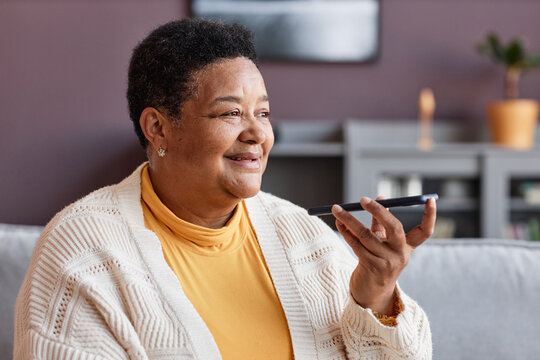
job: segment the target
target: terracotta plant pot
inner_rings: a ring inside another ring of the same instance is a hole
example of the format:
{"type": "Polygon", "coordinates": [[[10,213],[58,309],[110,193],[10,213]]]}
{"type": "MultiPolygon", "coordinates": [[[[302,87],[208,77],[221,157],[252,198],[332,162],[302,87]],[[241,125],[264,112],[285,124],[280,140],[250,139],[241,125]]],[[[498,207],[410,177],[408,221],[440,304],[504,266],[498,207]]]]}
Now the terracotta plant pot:
{"type": "Polygon", "coordinates": [[[524,99],[516,99],[514,100],[507,100],[490,103],[487,108],[487,114],[491,135],[492,142],[501,146],[519,150],[526,150],[534,147],[535,133],[538,119],[539,107],[538,102],[534,100],[524,99]]]}

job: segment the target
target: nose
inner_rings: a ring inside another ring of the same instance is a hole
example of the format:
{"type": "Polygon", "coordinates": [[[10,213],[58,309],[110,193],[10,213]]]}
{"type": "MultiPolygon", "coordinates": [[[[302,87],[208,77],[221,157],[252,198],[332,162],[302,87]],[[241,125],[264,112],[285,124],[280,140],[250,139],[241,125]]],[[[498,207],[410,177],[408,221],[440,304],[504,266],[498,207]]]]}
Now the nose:
{"type": "Polygon", "coordinates": [[[254,116],[250,116],[249,118],[244,118],[244,128],[239,137],[239,140],[246,143],[255,144],[261,144],[265,142],[267,138],[267,130],[262,122],[254,116]]]}

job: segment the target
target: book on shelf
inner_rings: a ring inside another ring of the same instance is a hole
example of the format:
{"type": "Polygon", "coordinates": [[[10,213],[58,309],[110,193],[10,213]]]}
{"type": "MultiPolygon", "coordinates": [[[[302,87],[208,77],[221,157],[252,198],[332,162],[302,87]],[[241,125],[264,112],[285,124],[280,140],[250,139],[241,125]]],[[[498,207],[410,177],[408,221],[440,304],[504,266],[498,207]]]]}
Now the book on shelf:
{"type": "Polygon", "coordinates": [[[521,222],[513,222],[508,225],[507,234],[508,239],[524,240],[533,241],[540,241],[540,222],[538,218],[532,218],[527,221],[521,222]]]}
{"type": "Polygon", "coordinates": [[[524,181],[519,184],[519,192],[521,196],[525,202],[532,205],[536,205],[540,204],[540,182],[536,181],[524,181]]]}

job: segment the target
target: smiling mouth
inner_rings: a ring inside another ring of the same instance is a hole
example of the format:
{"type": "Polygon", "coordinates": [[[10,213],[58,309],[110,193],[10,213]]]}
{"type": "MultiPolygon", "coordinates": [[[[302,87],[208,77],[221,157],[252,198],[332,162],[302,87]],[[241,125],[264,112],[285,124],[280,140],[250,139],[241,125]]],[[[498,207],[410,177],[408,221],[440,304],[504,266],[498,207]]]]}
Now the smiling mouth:
{"type": "Polygon", "coordinates": [[[225,156],[225,158],[229,159],[232,163],[238,166],[248,169],[259,169],[260,167],[260,157],[255,154],[238,154],[240,155],[230,156],[225,156]]]}
{"type": "Polygon", "coordinates": [[[238,157],[226,157],[228,158],[235,161],[257,161],[258,159],[259,158],[254,158],[238,157]]]}

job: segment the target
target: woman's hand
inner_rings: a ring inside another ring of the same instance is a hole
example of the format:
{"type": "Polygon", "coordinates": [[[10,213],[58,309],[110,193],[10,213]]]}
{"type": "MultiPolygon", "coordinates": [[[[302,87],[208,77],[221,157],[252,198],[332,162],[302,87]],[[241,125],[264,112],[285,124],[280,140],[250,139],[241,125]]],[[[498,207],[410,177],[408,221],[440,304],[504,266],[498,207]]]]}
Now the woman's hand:
{"type": "Polygon", "coordinates": [[[377,202],[364,196],[361,200],[362,207],[372,215],[372,224],[371,229],[366,227],[349,213],[335,204],[331,210],[336,219],[337,228],[359,259],[359,263],[351,276],[350,285],[350,292],[357,303],[365,308],[369,308],[381,314],[391,315],[393,307],[396,282],[400,274],[407,264],[414,249],[425,241],[433,232],[436,216],[436,204],[434,199],[429,199],[426,205],[421,224],[417,226],[407,233],[404,232],[401,222],[389,211],[377,202]]]}

